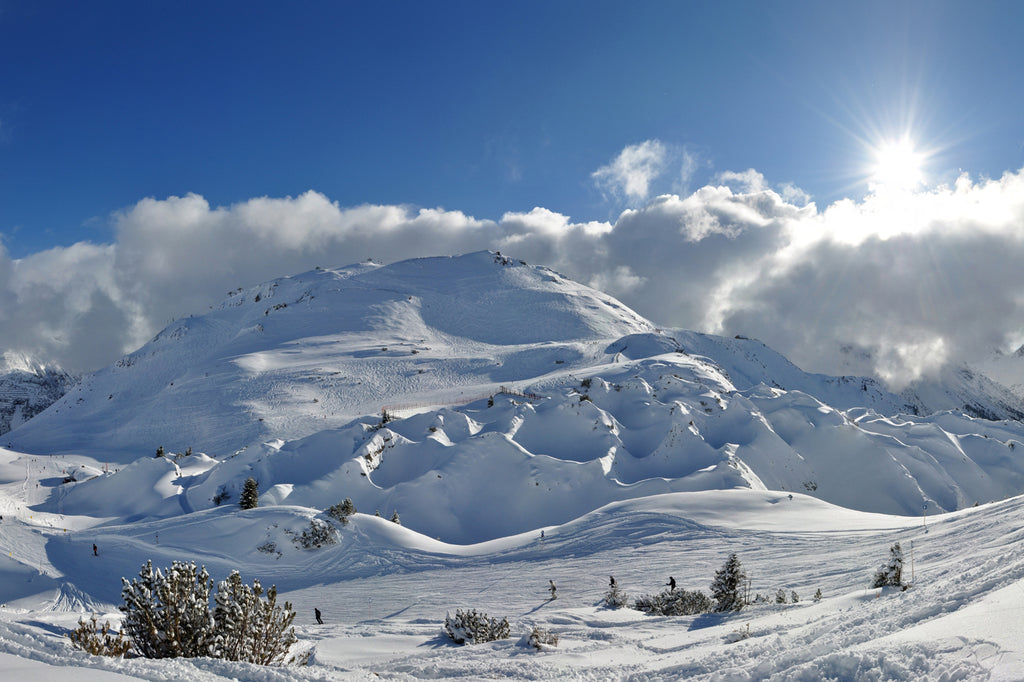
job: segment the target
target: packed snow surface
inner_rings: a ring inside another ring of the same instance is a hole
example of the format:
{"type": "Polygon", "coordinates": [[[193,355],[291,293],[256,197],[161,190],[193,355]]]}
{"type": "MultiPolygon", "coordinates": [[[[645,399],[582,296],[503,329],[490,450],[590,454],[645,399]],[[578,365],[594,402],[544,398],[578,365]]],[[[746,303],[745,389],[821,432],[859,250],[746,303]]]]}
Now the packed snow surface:
{"type": "Polygon", "coordinates": [[[895,396],[871,379],[807,374],[755,340],[660,329],[610,297],[548,271],[491,252],[316,271],[231,293],[220,308],[174,323],[138,351],[85,379],[49,409],[7,435],[0,460],[0,672],[38,679],[333,679],[830,679],[959,680],[1024,678],[1024,648],[1014,616],[1024,600],[1024,566],[1017,520],[1022,511],[1024,426],[1013,420],[982,420],[1007,413],[989,388],[971,393],[969,376],[956,386],[957,401],[968,390],[973,410],[928,413],[922,394],[895,396]],[[117,620],[121,582],[151,558],[156,566],[195,559],[218,581],[233,570],[277,587],[295,606],[304,667],[268,669],[210,659],[158,661],[95,658],[73,649],[64,636],[84,613],[117,620]],[[799,603],[753,605],[737,613],[658,618],[601,604],[611,574],[631,596],[660,592],[671,575],[682,589],[707,591],[715,571],[732,551],[738,553],[756,594],[800,593],[799,603]],[[514,623],[512,640],[459,648],[441,634],[446,611],[481,610],[514,623]],[[359,509],[331,546],[300,550],[295,538],[347,496],[359,509]],[[904,592],[866,588],[897,540],[912,562],[913,588],[904,592]],[[535,625],[559,635],[559,646],[537,651],[519,641],[535,625]],[[239,492],[249,476],[259,481],[259,509],[239,510],[239,492]],[[547,601],[549,579],[558,585],[558,600],[547,601]],[[324,612],[325,625],[313,623],[313,607],[324,612]]]}

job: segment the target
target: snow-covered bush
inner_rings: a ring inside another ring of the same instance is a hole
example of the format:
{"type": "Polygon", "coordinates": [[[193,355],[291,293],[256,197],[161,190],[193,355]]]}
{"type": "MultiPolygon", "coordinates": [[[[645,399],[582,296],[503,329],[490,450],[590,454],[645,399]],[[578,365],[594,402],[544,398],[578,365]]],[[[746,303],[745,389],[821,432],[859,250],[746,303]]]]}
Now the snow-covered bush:
{"type": "Polygon", "coordinates": [[[243,584],[237,571],[218,584],[214,609],[209,608],[212,581],[204,568],[197,568],[194,563],[174,562],[165,574],[148,560],[137,578],[130,582],[123,578],[122,633],[126,635],[135,653],[148,658],[198,657],[203,656],[268,665],[282,662],[296,639],[293,628],[289,629],[296,615],[287,601],[283,606],[276,605],[276,587],[271,587],[265,594],[258,580],[250,587],[243,584]]]}
{"type": "Polygon", "coordinates": [[[733,553],[729,557],[723,567],[716,572],[714,581],[711,586],[711,592],[715,602],[715,611],[741,610],[745,603],[741,589],[746,580],[746,576],[741,567],[737,554],[733,553]]]}
{"type": "Polygon", "coordinates": [[[619,588],[617,584],[611,586],[606,593],[603,602],[609,608],[617,609],[627,606],[629,601],[629,596],[619,588]]]}
{"type": "Polygon", "coordinates": [[[266,592],[266,600],[262,599],[263,589],[259,581],[255,579],[251,587],[243,583],[238,571],[233,571],[226,580],[218,584],[213,615],[215,634],[211,650],[211,656],[233,661],[243,661],[265,665],[280,663],[284,660],[290,648],[297,640],[293,628],[289,629],[296,615],[289,602],[285,602],[283,607],[276,604],[276,587],[272,586],[266,592]]]}
{"type": "Polygon", "coordinates": [[[140,569],[139,578],[130,581],[123,578],[122,598],[124,603],[118,608],[125,614],[122,623],[122,631],[129,639],[135,652],[146,658],[195,657],[208,655],[213,638],[213,619],[209,609],[209,598],[213,583],[205,568],[197,568],[195,564],[175,561],[165,574],[159,569],[154,570],[150,560],[140,569]]]}
{"type": "Polygon", "coordinates": [[[543,629],[538,626],[534,626],[531,631],[528,637],[528,641],[529,645],[539,650],[549,647],[557,647],[559,640],[558,634],[543,629]]]}
{"type": "Polygon", "coordinates": [[[303,530],[301,534],[293,537],[294,544],[303,549],[314,549],[319,548],[325,545],[337,544],[337,531],[330,523],[312,519],[308,530],[303,530]]]}
{"type": "Polygon", "coordinates": [[[894,586],[906,589],[907,585],[902,581],[903,559],[903,552],[898,542],[891,547],[889,561],[878,569],[873,580],[872,587],[879,587],[894,586]]]}
{"type": "Polygon", "coordinates": [[[792,590],[790,595],[790,599],[791,603],[795,603],[794,604],[799,602],[799,597],[798,593],[794,590],[792,590]]]}
{"type": "Polygon", "coordinates": [[[783,588],[779,588],[776,593],[775,598],[775,603],[779,604],[783,604],[787,603],[786,595],[783,588]]]}
{"type": "Polygon", "coordinates": [[[123,632],[118,632],[115,637],[110,631],[111,626],[108,620],[102,627],[98,626],[97,616],[93,615],[89,621],[80,618],[77,628],[68,635],[73,645],[93,655],[98,655],[116,657],[124,657],[130,652],[131,644],[124,636],[123,632]]]}
{"type": "Polygon", "coordinates": [[[348,522],[348,517],[356,513],[356,507],[350,498],[345,498],[341,503],[333,505],[326,510],[327,514],[339,521],[345,526],[348,522]]]}
{"type": "Polygon", "coordinates": [[[258,507],[258,483],[254,478],[250,477],[245,481],[239,500],[239,504],[240,508],[246,510],[258,507]]]}
{"type": "Polygon", "coordinates": [[[507,617],[499,620],[473,610],[464,612],[460,609],[456,611],[455,617],[448,613],[445,620],[444,627],[445,633],[454,641],[459,644],[476,644],[508,638],[511,630],[507,617]]]}
{"type": "Polygon", "coordinates": [[[816,602],[820,602],[823,596],[820,588],[818,588],[813,596],[813,601],[816,602]]]}
{"type": "Polygon", "coordinates": [[[676,616],[706,613],[712,610],[713,604],[710,598],[699,590],[691,592],[681,589],[667,590],[659,594],[638,596],[634,601],[632,608],[654,615],[676,616]]]}
{"type": "Polygon", "coordinates": [[[392,515],[390,519],[390,521],[398,525],[401,525],[400,517],[397,511],[398,510],[395,510],[392,515]]]}

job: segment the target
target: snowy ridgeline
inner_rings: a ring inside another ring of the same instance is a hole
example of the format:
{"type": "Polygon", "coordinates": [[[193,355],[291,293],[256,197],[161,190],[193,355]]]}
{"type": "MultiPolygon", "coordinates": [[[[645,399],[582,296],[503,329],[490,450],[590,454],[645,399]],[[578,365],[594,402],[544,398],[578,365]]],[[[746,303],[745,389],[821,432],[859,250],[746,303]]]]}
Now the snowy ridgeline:
{"type": "MultiPolygon", "coordinates": [[[[807,374],[757,341],[657,329],[614,299],[549,271],[487,253],[316,271],[233,292],[217,311],[175,322],[137,352],[86,379],[43,414],[9,434],[11,444],[24,452],[86,454],[103,476],[57,468],[54,477],[75,479],[38,500],[39,510],[124,520],[170,517],[237,502],[246,478],[257,480],[262,502],[324,509],[350,496],[360,508],[401,514],[412,529],[451,542],[477,542],[574,519],[609,502],[661,493],[742,487],[806,493],[853,509],[912,515],[955,510],[1024,492],[1024,466],[1016,448],[1024,441],[1024,427],[1017,421],[986,421],[953,411],[924,416],[920,394],[911,403],[869,379],[807,374]]],[[[998,403],[975,395],[976,413],[1001,414],[998,403]]]]}

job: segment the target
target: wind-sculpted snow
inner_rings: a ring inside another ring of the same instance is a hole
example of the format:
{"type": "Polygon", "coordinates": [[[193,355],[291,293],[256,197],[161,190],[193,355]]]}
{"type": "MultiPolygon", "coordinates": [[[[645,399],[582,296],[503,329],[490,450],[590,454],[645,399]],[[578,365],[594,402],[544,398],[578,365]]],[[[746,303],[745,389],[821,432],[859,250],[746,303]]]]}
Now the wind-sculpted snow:
{"type": "Polygon", "coordinates": [[[39,507],[49,511],[123,520],[164,518],[236,503],[246,477],[259,480],[261,503],[325,508],[351,496],[359,508],[400,513],[406,525],[449,542],[477,542],[571,520],[610,502],[662,493],[739,488],[807,493],[853,509],[902,514],[938,513],[1024,493],[1024,467],[1016,449],[1024,438],[1019,422],[984,421],[953,412],[927,416],[871,379],[806,374],[756,340],[657,329],[613,299],[555,274],[493,253],[479,253],[457,258],[422,259],[386,266],[367,264],[307,273],[231,293],[219,310],[175,322],[140,350],[89,378],[45,413],[10,434],[14,446],[38,453],[82,453],[108,464],[105,476],[55,490],[39,507]],[[158,446],[172,457],[152,462],[158,446]],[[181,457],[188,448],[205,456],[181,457]],[[383,425],[382,410],[396,418],[383,425]]]}

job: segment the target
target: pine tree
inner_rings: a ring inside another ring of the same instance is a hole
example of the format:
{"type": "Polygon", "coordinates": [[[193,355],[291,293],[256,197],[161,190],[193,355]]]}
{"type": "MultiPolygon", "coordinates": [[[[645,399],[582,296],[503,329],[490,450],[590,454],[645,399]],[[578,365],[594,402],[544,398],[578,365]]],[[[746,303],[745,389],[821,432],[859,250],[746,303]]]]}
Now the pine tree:
{"type": "Polygon", "coordinates": [[[785,604],[787,600],[786,601],[786,596],[785,591],[781,588],[779,588],[776,593],[775,598],[775,603],[780,604],[785,604]]]}
{"type": "Polygon", "coordinates": [[[890,548],[890,557],[888,563],[879,568],[875,575],[872,587],[896,586],[905,588],[907,585],[902,581],[903,559],[903,553],[899,543],[897,542],[890,548]]]}
{"type": "Polygon", "coordinates": [[[819,602],[822,598],[823,596],[820,588],[818,588],[815,593],[813,597],[814,602],[819,602]]]}
{"type": "Polygon", "coordinates": [[[715,578],[711,586],[711,592],[715,602],[715,610],[720,612],[734,610],[739,611],[744,605],[744,598],[740,591],[743,584],[746,580],[746,576],[742,569],[737,554],[733,552],[721,569],[716,571],[715,578]]]}
{"type": "Polygon", "coordinates": [[[276,588],[272,586],[266,593],[266,601],[262,600],[263,590],[259,580],[254,580],[252,587],[244,584],[238,571],[233,571],[228,578],[218,584],[213,617],[216,635],[212,647],[212,656],[233,661],[244,661],[265,665],[270,665],[283,661],[289,649],[297,640],[293,628],[288,629],[296,615],[288,601],[281,607],[276,605],[276,588]]]}
{"type": "Polygon", "coordinates": [[[239,500],[240,509],[252,509],[258,507],[258,483],[254,478],[250,477],[245,481],[239,500]]]}
{"type": "Polygon", "coordinates": [[[327,514],[341,522],[343,525],[347,525],[349,520],[348,517],[356,513],[356,509],[354,504],[350,498],[345,498],[341,503],[333,505],[326,510],[327,514]]]}
{"type": "Polygon", "coordinates": [[[195,657],[209,655],[213,639],[213,623],[209,608],[209,598],[213,583],[205,568],[197,568],[194,562],[187,563],[175,561],[165,575],[158,569],[154,570],[150,560],[140,570],[139,577],[131,582],[123,578],[122,598],[124,603],[119,608],[125,614],[121,628],[139,655],[149,658],[195,657]]]}
{"type": "Polygon", "coordinates": [[[390,521],[396,524],[401,525],[401,523],[399,515],[396,509],[393,513],[392,518],[391,516],[390,521]]]}

